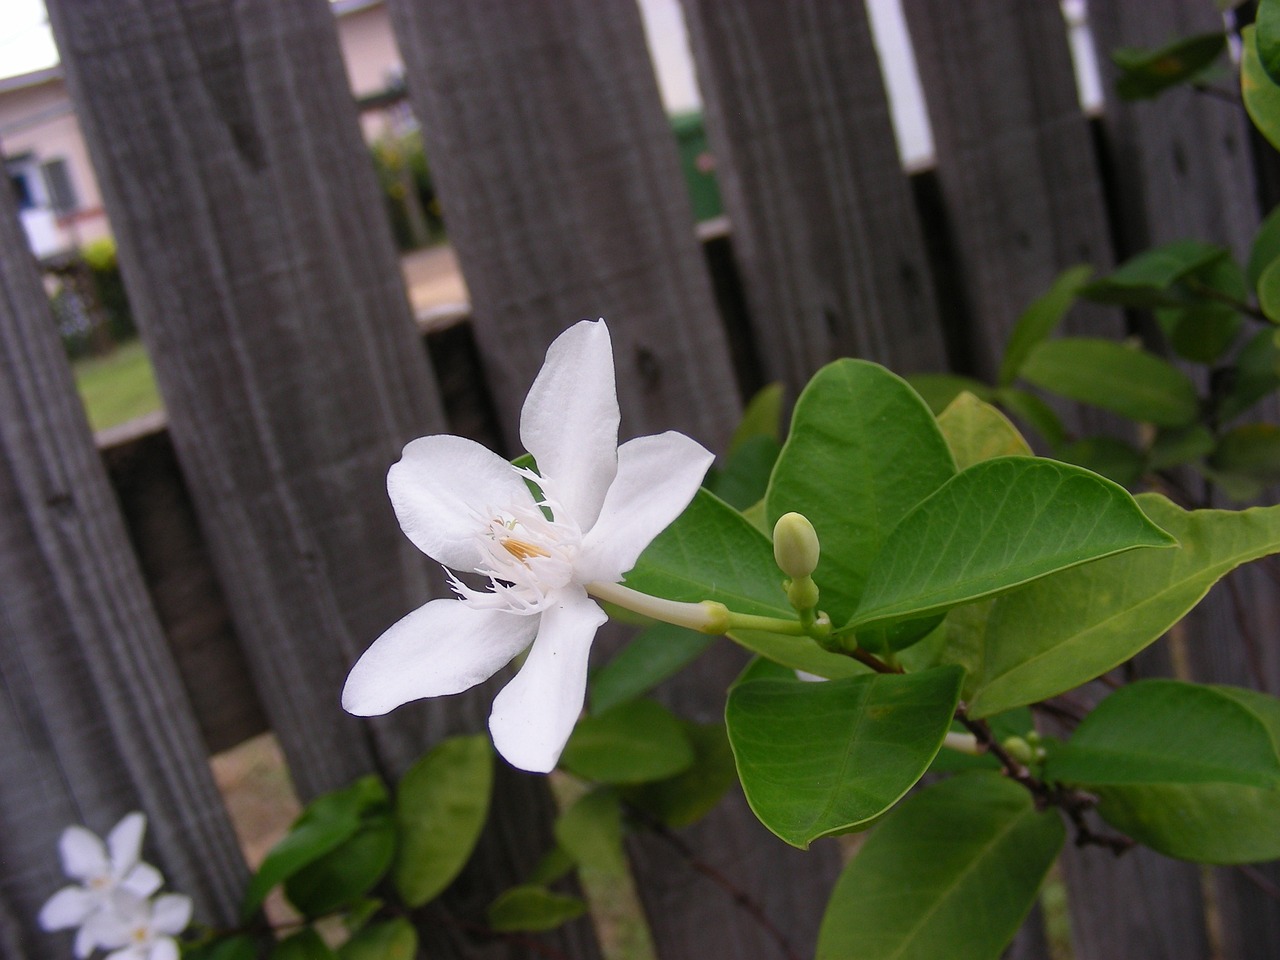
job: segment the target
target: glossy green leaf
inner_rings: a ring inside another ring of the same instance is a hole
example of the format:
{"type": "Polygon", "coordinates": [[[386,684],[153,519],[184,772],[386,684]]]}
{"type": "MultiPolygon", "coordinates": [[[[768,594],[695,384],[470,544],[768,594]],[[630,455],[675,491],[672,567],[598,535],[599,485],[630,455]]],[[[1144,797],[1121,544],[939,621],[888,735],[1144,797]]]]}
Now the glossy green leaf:
{"type": "Polygon", "coordinates": [[[396,789],[395,816],[400,838],[392,876],[400,897],[411,907],[418,907],[439,895],[460,872],[470,856],[486,822],[493,781],[493,755],[486,735],[449,738],[439,743],[409,769],[396,789]]]}
{"type": "Polygon", "coordinates": [[[1246,279],[1249,286],[1255,288],[1264,270],[1280,257],[1280,206],[1276,206],[1264,219],[1255,235],[1251,248],[1245,271],[1246,279]]]}
{"type": "Polygon", "coordinates": [[[906,381],[921,397],[935,415],[940,414],[962,393],[967,392],[986,400],[990,399],[993,391],[991,387],[973,378],[950,374],[913,374],[906,377],[906,381]]]}
{"type": "Polygon", "coordinates": [[[739,513],[706,491],[700,490],[684,513],[649,545],[625,579],[627,585],[641,592],[670,599],[692,602],[711,600],[722,602],[735,612],[773,616],[794,617],[781,585],[783,578],[774,560],[770,540],[739,513]]]}
{"type": "Polygon", "coordinates": [[[1131,419],[1168,427],[1183,426],[1195,422],[1200,408],[1195,388],[1187,377],[1169,363],[1149,353],[1111,341],[1080,338],[1064,338],[1044,342],[1032,351],[1022,369],[1023,377],[1035,385],[1065,397],[1113,411],[1131,419]]]}
{"type": "Polygon", "coordinates": [[[625,789],[624,796],[628,803],[673,828],[688,826],[709,813],[736,781],[736,768],[723,723],[697,724],[685,722],[684,727],[686,736],[694,749],[695,762],[688,770],[671,778],[625,789]]]}
{"type": "Polygon", "coordinates": [[[636,783],[667,778],[688,769],[694,761],[694,753],[679,720],[658,703],[650,700],[634,700],[619,705],[598,715],[589,716],[579,721],[560,758],[560,765],[577,776],[600,783],[636,783]]]}
{"type": "Polygon", "coordinates": [[[1001,364],[997,380],[999,386],[1008,388],[1018,376],[1022,365],[1031,350],[1055,330],[1075,300],[1079,291],[1093,274],[1093,267],[1086,265],[1077,265],[1066,270],[1056,278],[1048,291],[1029,306],[1020,317],[1010,335],[1001,364]]]}
{"type": "Polygon", "coordinates": [[[1263,484],[1280,482],[1280,427],[1267,423],[1256,423],[1236,427],[1222,435],[1210,461],[1215,470],[1246,476],[1263,484]]]}
{"type": "Polygon", "coordinates": [[[1202,73],[1219,58],[1226,45],[1225,32],[1219,31],[1180,38],[1163,47],[1153,50],[1122,48],[1112,52],[1112,60],[1121,71],[1116,83],[1116,92],[1123,100],[1136,100],[1153,98],[1171,87],[1189,81],[1202,73]]]}
{"type": "Polygon", "coordinates": [[[366,813],[383,809],[387,802],[385,789],[376,776],[368,776],[346,788],[318,797],[307,806],[283,839],[272,848],[247,887],[241,910],[242,919],[248,921],[259,909],[271,889],[304,867],[331,852],[353,836],[360,828],[362,818],[366,813]]]}
{"type": "Polygon", "coordinates": [[[913,619],[1005,591],[1047,574],[1138,547],[1170,547],[1176,542],[1145,517],[1131,496],[1116,484],[1076,467],[1040,458],[1008,457],[978,463],[955,477],[903,519],[885,543],[870,572],[863,599],[850,626],[860,632],[878,621],[913,619]]]}
{"type": "Polygon", "coordinates": [[[1025,425],[1031,428],[1051,446],[1056,448],[1067,441],[1067,434],[1059,416],[1045,401],[1032,392],[1016,388],[1004,388],[998,392],[994,399],[1005,409],[1025,425]]]}
{"type": "Polygon", "coordinates": [[[1055,453],[1057,458],[1095,472],[1125,487],[1133,486],[1144,472],[1146,460],[1143,454],[1128,443],[1113,437],[1097,436],[1087,438],[1059,447],[1055,453]]]}
{"type": "Polygon", "coordinates": [[[582,796],[557,818],[554,829],[558,846],[565,851],[574,862],[587,871],[609,876],[624,876],[629,872],[622,844],[623,837],[621,807],[618,795],[611,788],[598,788],[582,796]]]}
{"type": "Polygon", "coordinates": [[[785,635],[756,630],[735,630],[728,634],[735,642],[761,657],[795,670],[800,670],[830,679],[846,678],[867,673],[868,669],[849,657],[825,650],[810,638],[785,635]]]}
{"type": "Polygon", "coordinates": [[[841,875],[828,904],[819,933],[817,960],[997,960],[1031,908],[1040,886],[1063,844],[1064,829],[1056,811],[1037,812],[1028,792],[995,773],[974,772],[943,781],[908,799],[879,825],[841,875]]]}
{"type": "Polygon", "coordinates": [[[1220,398],[1217,405],[1217,418],[1220,423],[1228,422],[1247,410],[1280,387],[1280,331],[1273,329],[1263,329],[1254,335],[1238,353],[1227,389],[1220,398]]]}
{"type": "Polygon", "coordinates": [[[981,638],[981,664],[968,663],[977,689],[968,701],[972,716],[983,717],[1060,694],[1112,669],[1152,643],[1196,605],[1218,579],[1242,563],[1280,551],[1280,507],[1256,508],[1240,512],[1216,510],[1185,511],[1157,494],[1141,494],[1137,499],[1148,517],[1179,540],[1180,549],[1132,551],[1056,574],[998,599],[981,638]]]}
{"type": "Polygon", "coordinates": [[[337,960],[337,956],[313,928],[308,927],[276,943],[271,953],[271,960],[337,960]]]}
{"type": "Polygon", "coordinates": [[[1016,428],[999,410],[969,393],[961,393],[938,418],[938,424],[952,454],[958,469],[962,470],[981,461],[1001,456],[1032,456],[1033,452],[1016,428]]]}
{"type": "Polygon", "coordinates": [[[1209,863],[1242,863],[1280,858],[1280,701],[1252,691],[1195,685],[1168,680],[1147,680],[1119,689],[1088,715],[1067,744],[1052,751],[1045,775],[1087,789],[1099,797],[1099,814],[1111,824],[1141,842],[1169,856],[1209,863]]]}
{"type": "Polygon", "coordinates": [[[1280,84],[1280,7],[1272,0],[1263,0],[1258,5],[1256,13],[1256,42],[1260,60],[1260,64],[1273,83],[1280,84]]]}
{"type": "Polygon", "coordinates": [[[386,813],[364,818],[358,831],[333,850],[289,876],[284,883],[286,897],[305,917],[319,917],[352,903],[367,894],[389,870],[396,852],[397,835],[393,818],[386,813]]]}
{"type": "Polygon", "coordinates": [[[1216,447],[1216,439],[1207,427],[1197,424],[1189,427],[1165,429],[1158,432],[1148,452],[1148,469],[1155,471],[1162,470],[1200,460],[1207,456],[1216,447]]]}
{"type": "Polygon", "coordinates": [[[801,394],[794,412],[790,433],[774,471],[765,503],[770,524],[791,510],[804,514],[813,524],[822,546],[821,560],[813,576],[821,591],[820,607],[837,623],[843,623],[854,611],[873,558],[898,521],[955,473],[951,454],[931,412],[904,380],[875,364],[857,360],[839,360],[821,369],[801,394]]]}
{"type": "Polygon", "coordinates": [[[1259,306],[1267,318],[1274,323],[1280,323],[1280,258],[1267,266],[1260,275],[1257,284],[1257,293],[1259,306]]]}
{"type": "Polygon", "coordinates": [[[569,921],[582,916],[586,911],[586,904],[576,897],[555,893],[538,886],[526,885],[515,887],[504,892],[489,906],[487,914],[489,927],[498,932],[541,932],[554,929],[569,921]]]}
{"type": "Polygon", "coordinates": [[[339,960],[414,960],[417,952],[418,940],[417,932],[407,919],[397,918],[368,925],[351,937],[338,951],[339,960]]]}
{"type": "Polygon", "coordinates": [[[1247,26],[1241,32],[1242,49],[1241,56],[1241,91],[1247,113],[1259,131],[1274,147],[1280,148],[1280,88],[1268,75],[1261,61],[1256,42],[1255,27],[1247,26]]]}
{"type": "Polygon", "coordinates": [[[1144,251],[1124,263],[1109,275],[1082,287],[1078,294],[1086,299],[1129,307],[1146,308],[1182,305],[1186,300],[1180,292],[1172,292],[1168,289],[1184,276],[1230,254],[1224,247],[1197,240],[1180,240],[1144,251]]]}
{"type": "Polygon", "coordinates": [[[678,672],[702,654],[715,641],[716,637],[666,623],[657,623],[638,634],[603,666],[592,674],[589,684],[590,712],[599,714],[621,703],[637,698],[678,672]]]}
{"type": "Polygon", "coordinates": [[[731,455],[745,443],[759,437],[765,437],[781,443],[781,422],[784,388],[781,383],[772,383],[759,390],[748,403],[742,418],[729,443],[728,451],[731,455]]]}
{"type": "Polygon", "coordinates": [[[770,679],[744,682],[731,689],[725,717],[740,779],[752,810],[766,827],[790,844],[805,849],[814,839],[863,827],[898,801],[924,773],[940,747],[958,700],[962,671],[955,667],[942,667],[916,674],[879,674],[813,684],[770,679]]]}

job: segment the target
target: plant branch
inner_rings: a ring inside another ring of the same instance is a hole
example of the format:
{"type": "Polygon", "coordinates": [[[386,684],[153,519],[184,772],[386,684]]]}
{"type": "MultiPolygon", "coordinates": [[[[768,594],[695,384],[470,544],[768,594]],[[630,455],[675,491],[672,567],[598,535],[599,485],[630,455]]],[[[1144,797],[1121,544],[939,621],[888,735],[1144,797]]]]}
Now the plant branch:
{"type": "Polygon", "coordinates": [[[700,858],[692,847],[664,823],[647,812],[631,804],[624,804],[628,816],[646,828],[678,853],[690,868],[701,874],[724,891],[732,900],[737,907],[747,913],[775,943],[787,960],[801,960],[786,935],[771,921],[761,904],[718,869],[700,858]]]}
{"type": "Polygon", "coordinates": [[[1238,864],[1234,867],[1247,879],[1257,887],[1263,894],[1280,903],[1280,887],[1258,869],[1248,864],[1238,864]]]}

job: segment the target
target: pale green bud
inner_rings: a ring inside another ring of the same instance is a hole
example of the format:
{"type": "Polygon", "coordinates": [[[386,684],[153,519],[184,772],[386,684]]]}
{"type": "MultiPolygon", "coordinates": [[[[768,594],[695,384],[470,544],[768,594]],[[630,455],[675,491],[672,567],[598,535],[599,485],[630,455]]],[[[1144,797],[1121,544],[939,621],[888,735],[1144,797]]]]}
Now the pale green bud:
{"type": "Polygon", "coordinates": [[[819,541],[815,529],[809,520],[800,513],[791,512],[781,516],[775,525],[773,534],[774,556],[779,567],[791,580],[802,581],[810,577],[818,564],[820,553],[819,541]]]}

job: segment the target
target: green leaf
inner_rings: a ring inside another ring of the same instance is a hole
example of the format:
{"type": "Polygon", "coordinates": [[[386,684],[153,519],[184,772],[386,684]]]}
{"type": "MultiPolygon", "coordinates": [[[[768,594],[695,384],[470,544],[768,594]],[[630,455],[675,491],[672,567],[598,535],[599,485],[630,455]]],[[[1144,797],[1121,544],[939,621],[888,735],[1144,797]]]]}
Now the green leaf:
{"type": "Polygon", "coordinates": [[[1124,100],[1149,99],[1176,85],[1189,81],[1199,75],[1215,61],[1225,48],[1226,38],[1222,31],[1181,38],[1163,47],[1153,50],[1123,48],[1112,51],[1112,59],[1121,72],[1116,82],[1116,93],[1124,100]]]}
{"type": "Polygon", "coordinates": [[[547,853],[542,856],[529,876],[528,884],[538,886],[546,886],[565,876],[575,869],[576,865],[574,858],[558,845],[551,848],[547,853]]]}
{"type": "Polygon", "coordinates": [[[728,451],[731,455],[747,442],[759,437],[765,437],[781,443],[781,420],[784,389],[782,383],[772,383],[764,387],[755,394],[748,403],[742,418],[729,443],[728,451]]]}
{"type": "Polygon", "coordinates": [[[1009,387],[1019,374],[1022,365],[1031,350],[1055,330],[1075,300],[1079,291],[1093,274],[1093,268],[1088,265],[1077,265],[1066,270],[1057,277],[1048,291],[1029,306],[1022,314],[1010,335],[1001,364],[997,382],[1000,387],[1009,387]]]}
{"type": "Polygon", "coordinates": [[[560,765],[577,776],[600,783],[635,783],[666,778],[688,769],[694,761],[694,753],[679,720],[658,703],[650,700],[635,700],[618,705],[603,713],[579,720],[561,756],[560,765]]]}
{"type": "Polygon", "coordinates": [[[657,623],[641,632],[625,645],[609,662],[591,675],[589,686],[590,712],[599,714],[621,703],[637,698],[678,672],[698,657],[715,641],[716,637],[666,623],[657,623]]]}
{"type": "Polygon", "coordinates": [[[1245,106],[1250,118],[1259,131],[1274,147],[1280,148],[1280,88],[1268,75],[1261,61],[1256,40],[1255,27],[1247,26],[1241,32],[1242,49],[1241,72],[1241,91],[1245,106]]]}
{"type": "Polygon", "coordinates": [[[1041,343],[1030,355],[1022,370],[1023,377],[1035,385],[1065,397],[1113,411],[1131,419],[1168,427],[1184,426],[1196,421],[1200,406],[1195,388],[1187,377],[1167,362],[1149,353],[1110,341],[1079,338],[1062,338],[1041,343]]]}
{"type": "Polygon", "coordinates": [[[394,820],[386,813],[365,817],[356,833],[333,850],[294,873],[284,881],[286,898],[306,917],[318,917],[332,912],[363,897],[390,869],[395,854],[397,837],[394,820]]]}
{"type": "Polygon", "coordinates": [[[906,382],[878,365],[858,360],[840,360],[825,367],[814,376],[797,401],[790,432],[771,479],[765,505],[770,525],[788,511],[803,513],[815,527],[822,547],[821,559],[813,577],[821,591],[820,606],[837,623],[843,623],[855,609],[872,561],[887,536],[902,517],[955,473],[951,454],[931,412],[906,382]]]}
{"type": "Polygon", "coordinates": [[[1197,240],[1180,240],[1151,249],[1131,258],[1106,277],[1082,287],[1078,295],[1094,301],[1138,308],[1149,308],[1183,305],[1184,299],[1180,292],[1170,292],[1169,288],[1184,276],[1230,254],[1224,247],[1197,240]]]}
{"type": "Polygon", "coordinates": [[[353,936],[338,950],[339,960],[415,960],[418,944],[417,932],[407,919],[397,918],[368,925],[353,936]]]}
{"type": "Polygon", "coordinates": [[[1136,483],[1143,473],[1146,465],[1144,455],[1129,444],[1116,438],[1096,435],[1060,447],[1056,452],[1056,456],[1063,461],[1080,466],[1099,474],[1127,488],[1136,483]]]}
{"type": "Polygon", "coordinates": [[[954,400],[938,418],[938,424],[952,454],[958,469],[962,470],[975,463],[1001,456],[1032,456],[1033,452],[1016,428],[999,410],[969,393],[963,393],[954,400]]]}
{"type": "Polygon", "coordinates": [[[558,845],[581,867],[590,872],[605,876],[627,876],[628,868],[622,844],[623,833],[620,802],[617,794],[611,788],[598,788],[581,797],[558,817],[554,829],[558,845]]]}
{"type": "Polygon", "coordinates": [[[1015,388],[1004,388],[997,393],[995,400],[1015,417],[1034,430],[1049,444],[1055,448],[1066,442],[1067,438],[1066,430],[1057,414],[1047,403],[1038,396],[1028,391],[1015,388]]]}
{"type": "Polygon", "coordinates": [[[1209,462],[1216,470],[1249,477],[1265,484],[1280,482],[1280,427],[1265,422],[1236,427],[1220,437],[1218,445],[1209,462]]]}
{"type": "Polygon", "coordinates": [[[774,560],[770,540],[735,510],[706,491],[701,489],[681,516],[651,543],[625,578],[626,585],[641,592],[680,601],[716,600],[739,613],[794,617],[781,585],[783,577],[774,560]]]}
{"type": "Polygon", "coordinates": [[[1264,270],[1280,257],[1280,206],[1276,206],[1266,217],[1255,234],[1245,272],[1247,284],[1255,289],[1264,270]]]}
{"type": "Polygon", "coordinates": [[[220,938],[182,952],[183,960],[258,960],[258,947],[254,937],[246,934],[220,938]]]}
{"type": "Polygon", "coordinates": [[[816,960],[998,960],[1034,903],[1040,884],[1062,846],[1065,832],[1056,811],[1037,812],[1027,791],[994,773],[974,772],[943,781],[907,800],[879,825],[841,875],[828,904],[819,933],[816,960]]]}
{"type": "Polygon", "coordinates": [[[1248,296],[1244,274],[1233,258],[1225,254],[1184,275],[1178,283],[1187,293],[1189,300],[1185,306],[1156,310],[1156,317],[1174,350],[1182,357],[1200,363],[1213,363],[1232,345],[1243,325],[1243,318],[1236,304],[1247,304],[1248,296]]]}
{"type": "Polygon", "coordinates": [[[996,594],[1059,570],[1134,548],[1175,546],[1175,541],[1147,519],[1131,496],[1117,485],[1079,468],[1039,458],[1005,457],[976,464],[955,477],[903,519],[886,542],[871,569],[863,599],[850,626],[860,632],[878,622],[916,618],[996,594]]]}
{"type": "Polygon", "coordinates": [[[1266,267],[1258,279],[1257,290],[1259,305],[1266,317],[1273,322],[1280,323],[1280,257],[1266,267]]]}
{"type": "Polygon", "coordinates": [[[392,876],[398,893],[409,907],[421,906],[441,893],[463,868],[483,830],[487,816],[493,781],[493,756],[486,735],[448,738],[435,746],[409,769],[396,789],[395,816],[400,838],[392,876]]]}
{"type": "Polygon", "coordinates": [[[1157,471],[1201,460],[1213,450],[1217,442],[1211,431],[1203,425],[1198,424],[1183,428],[1162,429],[1157,434],[1148,453],[1148,469],[1157,471]]]}
{"type": "Polygon", "coordinates": [[[1148,680],[1132,684],[1114,693],[1087,716],[1068,743],[1052,751],[1045,773],[1054,779],[1082,786],[1099,797],[1099,813],[1105,820],[1133,838],[1171,857],[1221,864],[1261,861],[1280,857],[1280,756],[1280,701],[1252,691],[1195,685],[1168,680],[1148,680]]]}
{"type": "MultiPolygon", "coordinates": [[[[972,755],[943,747],[939,752],[930,768],[930,773],[955,773],[984,769],[1000,771],[1000,761],[989,752],[978,755],[972,755]]],[[[1022,707],[987,719],[995,738],[1001,742],[1015,736],[1024,738],[1035,730],[1034,718],[1029,708],[1022,707]]],[[[958,720],[953,722],[951,730],[957,733],[968,733],[967,729],[958,720]]]]}
{"type": "Polygon", "coordinates": [[[709,472],[705,485],[710,491],[738,510],[746,509],[761,499],[765,494],[773,466],[782,448],[777,440],[766,436],[749,437],[729,454],[723,466],[709,472]]]}
{"type": "Polygon", "coordinates": [[[709,813],[736,781],[736,768],[723,723],[697,724],[685,722],[684,727],[686,736],[694,749],[695,762],[688,770],[671,778],[625,789],[623,796],[631,805],[645,811],[670,827],[679,828],[690,825],[709,813]]]}
{"type": "Polygon", "coordinates": [[[337,960],[337,955],[325,943],[314,929],[308,927],[275,944],[271,954],[271,960],[337,960]]]}
{"type": "Polygon", "coordinates": [[[941,414],[961,393],[967,392],[985,400],[990,400],[993,390],[987,385],[975,379],[954,374],[913,374],[906,377],[907,382],[921,397],[935,415],[941,414]]]}
{"type": "Polygon", "coordinates": [[[968,700],[971,716],[986,716],[1057,695],[1102,674],[1133,656],[1181,619],[1221,577],[1241,564],[1280,551],[1280,507],[1256,508],[1240,512],[1219,510],[1184,511],[1160,495],[1142,493],[1137,499],[1149,518],[1180,541],[1181,549],[1132,551],[1047,577],[997,600],[982,641],[981,667],[971,665],[977,690],[968,700]]]}
{"type": "Polygon", "coordinates": [[[586,911],[586,903],[575,897],[554,893],[544,888],[532,885],[516,886],[504,892],[489,906],[487,914],[489,927],[498,932],[541,932],[554,929],[569,921],[582,916],[586,911]]]}
{"type": "Polygon", "coordinates": [[[1228,422],[1247,410],[1260,400],[1274,392],[1280,385],[1280,331],[1264,328],[1254,335],[1240,351],[1236,358],[1229,385],[1218,401],[1216,415],[1220,423],[1228,422]]]}
{"type": "Polygon", "coordinates": [[[837,679],[866,674],[868,669],[849,657],[825,650],[810,638],[784,635],[764,631],[735,629],[728,634],[735,642],[761,657],[795,670],[800,670],[830,679],[837,679]]]}
{"type": "Polygon", "coordinates": [[[957,703],[963,672],[957,667],[941,667],[915,674],[878,674],[820,683],[800,683],[783,680],[756,680],[738,684],[730,692],[726,715],[729,738],[747,801],[762,823],[786,842],[805,849],[814,839],[863,827],[898,801],[926,770],[939,749],[957,703]]]}
{"type": "Polygon", "coordinates": [[[283,839],[272,848],[249,884],[241,908],[241,918],[247,922],[259,910],[268,893],[277,885],[303,868],[331,852],[353,836],[360,829],[362,816],[367,812],[379,809],[386,803],[385,789],[376,776],[367,776],[349,787],[318,797],[307,806],[283,839]]]}
{"type": "Polygon", "coordinates": [[[1260,64],[1273,83],[1280,84],[1280,7],[1272,0],[1263,0],[1258,6],[1256,13],[1256,41],[1260,64]]]}

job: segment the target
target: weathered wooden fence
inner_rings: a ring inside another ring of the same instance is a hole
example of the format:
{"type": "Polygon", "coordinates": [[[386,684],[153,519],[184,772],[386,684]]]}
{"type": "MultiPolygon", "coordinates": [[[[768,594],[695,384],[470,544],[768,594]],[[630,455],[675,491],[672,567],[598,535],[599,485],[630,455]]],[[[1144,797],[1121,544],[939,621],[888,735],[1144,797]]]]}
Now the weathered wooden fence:
{"type": "MultiPolygon", "coordinates": [[[[544,4],[473,0],[389,0],[412,96],[473,302],[469,321],[421,339],[414,329],[324,0],[48,0],[69,83],[96,164],[132,301],[165,398],[168,424],[98,452],[91,441],[7,192],[0,197],[0,953],[16,959],[61,956],[66,946],[34,928],[36,910],[61,879],[53,853],[60,828],[76,820],[102,831],[129,809],[145,809],[153,824],[149,852],[208,922],[230,922],[245,872],[205,757],[270,727],[304,799],[374,769],[394,775],[440,736],[481,728],[493,686],[365,723],[341,713],[337,695],[349,664],[382,629],[441,585],[397,528],[383,492],[383,473],[410,437],[452,429],[510,449],[519,405],[552,336],[578,317],[605,315],[614,333],[624,434],[679,428],[715,448],[730,434],[745,390],[769,378],[795,388],[828,358],[853,353],[908,370],[991,371],[1011,322],[1063,267],[1085,260],[1104,267],[1150,243],[1189,235],[1244,248],[1259,217],[1248,128],[1238,108],[1182,91],[1139,106],[1109,102],[1100,121],[1081,114],[1061,13],[1055,0],[904,0],[938,150],[935,169],[910,179],[899,165],[866,13],[849,0],[684,0],[727,208],[736,273],[720,239],[700,250],[633,0],[565,0],[544,4]]],[[[1150,854],[1113,859],[1089,849],[1063,861],[1078,960],[1280,959],[1280,908],[1261,891],[1278,870],[1203,872],[1150,854]]],[[[502,773],[491,823],[475,858],[423,929],[428,957],[530,957],[535,953],[454,924],[524,877],[548,843],[553,804],[540,778],[502,773]]],[[[751,891],[801,954],[809,953],[839,857],[829,842],[804,855],[772,839],[734,797],[684,837],[700,858],[751,891]]],[[[661,960],[748,960],[779,955],[750,915],[661,844],[640,836],[629,847],[638,890],[661,960]]],[[[1203,0],[1090,0],[1099,45],[1150,44],[1215,23],[1203,0]]],[[[1209,604],[1196,623],[1213,639],[1190,645],[1199,676],[1280,688],[1280,646],[1269,637],[1259,666],[1246,663],[1224,607],[1209,604]]],[[[713,718],[739,660],[726,645],[664,691],[678,711],[713,718]]],[[[600,953],[591,924],[580,920],[545,939],[561,955],[589,960],[600,953]]],[[[1243,578],[1257,625],[1275,624],[1275,589],[1243,578]]],[[[1049,957],[1037,912],[1011,949],[1018,958],[1049,957]]],[[[1078,329],[1118,334],[1124,318],[1099,308],[1073,318],[1078,329]]]]}

